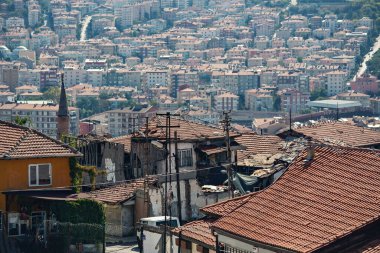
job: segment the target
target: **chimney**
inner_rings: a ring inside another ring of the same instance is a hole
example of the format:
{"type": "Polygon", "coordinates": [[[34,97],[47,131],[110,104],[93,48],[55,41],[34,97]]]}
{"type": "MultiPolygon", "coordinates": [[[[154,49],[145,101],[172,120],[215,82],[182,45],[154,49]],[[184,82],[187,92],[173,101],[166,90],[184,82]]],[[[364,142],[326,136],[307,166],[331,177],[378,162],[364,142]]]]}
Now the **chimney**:
{"type": "Polygon", "coordinates": [[[65,135],[69,134],[69,127],[70,121],[68,107],[67,102],[66,93],[64,85],[64,76],[62,73],[61,77],[62,79],[61,86],[61,90],[59,103],[59,107],[57,115],[57,139],[60,140],[65,135]]]}
{"type": "Polygon", "coordinates": [[[311,142],[311,138],[308,139],[307,155],[305,161],[306,162],[310,162],[314,159],[315,155],[315,148],[313,144],[311,142]]]}

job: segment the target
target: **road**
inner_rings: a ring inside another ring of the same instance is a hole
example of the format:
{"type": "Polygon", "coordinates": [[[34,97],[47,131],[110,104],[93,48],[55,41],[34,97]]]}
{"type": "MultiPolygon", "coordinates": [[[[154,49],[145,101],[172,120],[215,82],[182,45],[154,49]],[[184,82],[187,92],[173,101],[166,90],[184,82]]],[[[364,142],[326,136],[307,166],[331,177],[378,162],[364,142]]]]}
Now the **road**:
{"type": "Polygon", "coordinates": [[[367,54],[366,54],[360,67],[357,73],[354,77],[353,80],[356,80],[356,77],[361,75],[364,74],[367,69],[367,64],[366,64],[380,48],[380,35],[379,35],[376,40],[376,41],[373,46],[372,50],[367,54]]]}
{"type": "Polygon", "coordinates": [[[81,32],[80,37],[80,41],[82,41],[86,40],[86,34],[87,28],[92,18],[92,16],[86,16],[84,20],[83,20],[81,32]]]}
{"type": "Polygon", "coordinates": [[[123,245],[119,245],[107,246],[106,249],[106,253],[135,253],[139,252],[139,250],[138,246],[134,244],[135,245],[129,245],[127,246],[123,245]]]}

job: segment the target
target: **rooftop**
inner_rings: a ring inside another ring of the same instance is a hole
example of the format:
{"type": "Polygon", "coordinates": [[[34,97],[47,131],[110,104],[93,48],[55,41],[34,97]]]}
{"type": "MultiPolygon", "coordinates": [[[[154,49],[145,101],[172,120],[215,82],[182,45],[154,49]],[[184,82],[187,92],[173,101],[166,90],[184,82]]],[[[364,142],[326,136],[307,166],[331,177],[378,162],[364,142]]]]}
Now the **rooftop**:
{"type": "Polygon", "coordinates": [[[335,109],[340,108],[338,109],[355,107],[360,107],[362,106],[360,102],[356,101],[338,100],[334,100],[330,99],[331,100],[308,101],[307,106],[313,107],[326,108],[335,109]]]}
{"type": "MultiPolygon", "coordinates": [[[[91,199],[109,204],[117,204],[122,203],[128,200],[134,196],[136,190],[144,187],[144,179],[136,179],[138,180],[123,183],[115,185],[101,189],[89,192],[80,193],[76,195],[76,198],[83,199],[83,198],[87,199],[91,199]]],[[[151,177],[148,181],[148,185],[155,181],[151,177]]]]}
{"type": "Polygon", "coordinates": [[[214,220],[215,219],[201,219],[203,220],[198,220],[190,222],[180,227],[173,229],[172,231],[175,235],[179,235],[180,231],[181,233],[181,237],[186,240],[191,240],[196,242],[202,245],[202,244],[213,249],[215,248],[216,243],[216,239],[211,230],[211,225],[214,220]]]}
{"type": "Polygon", "coordinates": [[[363,147],[380,144],[380,132],[357,126],[348,123],[340,122],[319,122],[310,126],[306,126],[294,129],[294,131],[301,134],[312,138],[323,143],[344,146],[359,147],[363,147]]]}
{"type": "Polygon", "coordinates": [[[75,157],[81,155],[79,152],[72,148],[35,130],[8,122],[0,121],[0,159],[20,159],[33,158],[56,157],[75,157]]]}
{"type": "MultiPolygon", "coordinates": [[[[325,246],[379,219],[380,215],[380,207],[379,203],[380,185],[378,165],[380,164],[380,153],[369,150],[353,148],[321,147],[316,147],[313,160],[306,161],[307,151],[302,152],[283,175],[270,187],[264,190],[247,196],[245,202],[238,198],[235,210],[214,222],[212,227],[247,239],[256,242],[298,252],[312,252],[325,246]]],[[[219,207],[227,204],[225,202],[219,207]]],[[[211,209],[207,207],[202,210],[211,209]]]]}

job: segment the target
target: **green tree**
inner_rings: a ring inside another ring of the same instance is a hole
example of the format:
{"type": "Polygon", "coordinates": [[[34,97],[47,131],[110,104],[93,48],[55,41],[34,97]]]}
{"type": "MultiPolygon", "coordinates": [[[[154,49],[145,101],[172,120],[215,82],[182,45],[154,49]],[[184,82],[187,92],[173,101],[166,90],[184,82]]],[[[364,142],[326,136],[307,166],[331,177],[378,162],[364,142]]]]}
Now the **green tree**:
{"type": "Polygon", "coordinates": [[[43,93],[43,96],[42,96],[44,100],[51,100],[55,103],[57,103],[59,102],[60,94],[60,88],[58,87],[51,87],[43,93]]]}
{"type": "Polygon", "coordinates": [[[281,109],[281,98],[280,96],[276,94],[274,97],[273,103],[273,107],[275,111],[280,111],[281,109]]]}
{"type": "Polygon", "coordinates": [[[328,97],[327,95],[327,91],[325,89],[321,89],[322,88],[318,89],[315,89],[315,90],[311,92],[310,99],[312,101],[316,100],[320,100],[324,99],[328,97]]]}
{"type": "Polygon", "coordinates": [[[29,127],[31,123],[31,121],[29,117],[21,117],[17,115],[14,120],[14,124],[15,123],[22,126],[26,126],[28,124],[29,127]]]}

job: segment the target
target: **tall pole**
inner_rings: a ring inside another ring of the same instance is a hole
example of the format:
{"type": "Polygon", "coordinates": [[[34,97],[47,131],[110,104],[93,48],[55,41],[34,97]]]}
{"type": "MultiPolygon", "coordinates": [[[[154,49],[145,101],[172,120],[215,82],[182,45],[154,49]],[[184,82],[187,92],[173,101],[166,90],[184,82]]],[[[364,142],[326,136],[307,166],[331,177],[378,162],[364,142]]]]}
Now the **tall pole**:
{"type": "Polygon", "coordinates": [[[167,225],[167,195],[168,177],[167,179],[168,173],[169,162],[168,155],[168,141],[170,137],[169,135],[168,137],[169,130],[169,126],[168,128],[170,114],[168,112],[166,115],[166,125],[165,130],[166,138],[165,145],[166,155],[165,153],[166,159],[165,174],[165,178],[164,195],[165,193],[164,200],[164,225],[163,245],[163,252],[166,253],[166,245],[167,225]]]}
{"type": "Polygon", "coordinates": [[[178,142],[177,131],[174,131],[175,152],[175,166],[176,174],[177,192],[177,203],[178,217],[180,222],[182,222],[182,213],[181,202],[180,187],[179,172],[178,147],[178,142]]]}
{"type": "Polygon", "coordinates": [[[338,102],[337,100],[337,104],[336,117],[336,121],[340,120],[339,119],[339,107],[338,102]]]}
{"type": "MultiPolygon", "coordinates": [[[[158,127],[165,128],[165,137],[166,135],[165,142],[166,157],[165,170],[165,176],[164,197],[164,221],[165,219],[164,228],[164,233],[162,243],[164,252],[166,252],[166,248],[167,242],[166,244],[167,227],[168,201],[168,172],[170,171],[171,174],[171,154],[169,151],[171,150],[170,144],[171,136],[170,137],[171,132],[170,129],[174,127],[181,127],[179,126],[171,126],[171,116],[178,116],[180,115],[173,115],[169,112],[168,112],[164,114],[158,114],[157,112],[158,117],[160,115],[165,116],[166,122],[165,126],[156,126],[158,127]]],[[[171,242],[170,240],[171,244],[170,252],[172,252],[172,239],[171,242]]],[[[171,182],[171,175],[170,176],[170,184],[171,182]]]]}
{"type": "Polygon", "coordinates": [[[229,113],[227,112],[223,112],[224,118],[222,121],[223,125],[224,123],[225,141],[227,149],[227,161],[228,165],[227,166],[228,184],[229,198],[234,197],[233,195],[232,186],[232,163],[231,156],[230,137],[230,132],[229,134],[230,128],[230,120],[229,113]]]}

